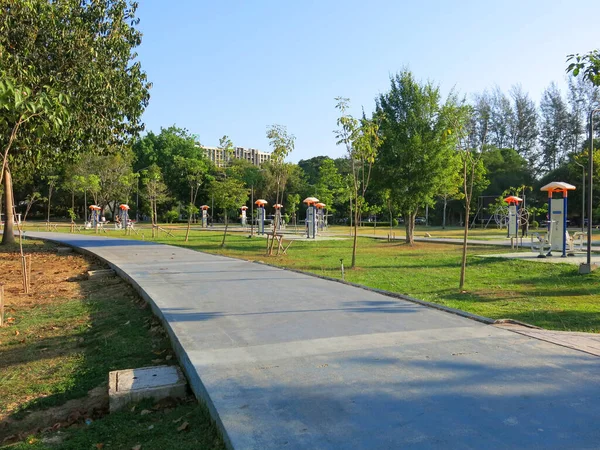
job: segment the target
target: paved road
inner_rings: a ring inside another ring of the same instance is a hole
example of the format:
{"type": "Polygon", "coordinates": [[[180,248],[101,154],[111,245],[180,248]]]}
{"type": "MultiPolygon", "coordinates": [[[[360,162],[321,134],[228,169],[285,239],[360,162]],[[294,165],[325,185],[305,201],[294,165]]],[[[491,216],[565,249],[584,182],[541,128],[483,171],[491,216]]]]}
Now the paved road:
{"type": "Polygon", "coordinates": [[[249,262],[204,254],[184,249],[138,241],[52,233],[26,233],[31,236],[47,237],[80,247],[109,261],[117,270],[125,272],[146,296],[151,298],[175,342],[179,357],[197,396],[206,400],[219,425],[225,429],[227,441],[236,449],[522,449],[591,449],[600,447],[600,358],[406,301],[395,299],[354,287],[249,262]]]}

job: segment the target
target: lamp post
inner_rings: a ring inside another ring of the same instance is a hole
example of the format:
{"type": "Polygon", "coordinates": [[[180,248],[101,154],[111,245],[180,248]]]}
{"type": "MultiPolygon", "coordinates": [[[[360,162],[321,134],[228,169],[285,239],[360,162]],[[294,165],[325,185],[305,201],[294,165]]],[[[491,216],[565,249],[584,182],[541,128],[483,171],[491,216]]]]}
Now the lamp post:
{"type": "Polygon", "coordinates": [[[589,117],[590,141],[590,145],[588,173],[588,213],[587,236],[587,256],[586,263],[580,266],[579,273],[584,274],[592,272],[595,268],[591,262],[592,227],[593,215],[592,216],[593,200],[592,196],[593,180],[593,147],[594,143],[593,122],[594,114],[600,112],[600,108],[596,108],[591,111],[589,117]]]}

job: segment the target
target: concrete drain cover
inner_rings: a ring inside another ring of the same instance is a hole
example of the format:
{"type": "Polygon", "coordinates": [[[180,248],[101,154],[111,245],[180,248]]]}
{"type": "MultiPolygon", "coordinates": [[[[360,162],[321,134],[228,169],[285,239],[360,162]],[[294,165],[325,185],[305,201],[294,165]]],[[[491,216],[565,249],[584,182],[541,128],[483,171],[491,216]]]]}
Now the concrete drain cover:
{"type": "Polygon", "coordinates": [[[114,371],[109,373],[109,408],[111,413],[122,408],[130,402],[136,402],[148,398],[158,400],[169,397],[178,398],[182,398],[186,396],[186,380],[178,366],[156,366],[143,368],[114,371]]]}

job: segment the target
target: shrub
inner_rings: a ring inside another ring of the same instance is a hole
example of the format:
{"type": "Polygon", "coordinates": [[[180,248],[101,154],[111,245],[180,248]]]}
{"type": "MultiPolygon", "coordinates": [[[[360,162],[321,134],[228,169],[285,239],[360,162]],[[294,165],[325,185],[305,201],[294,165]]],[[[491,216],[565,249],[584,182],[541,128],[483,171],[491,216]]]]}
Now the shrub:
{"type": "Polygon", "coordinates": [[[398,220],[394,218],[392,221],[392,225],[393,227],[397,227],[399,223],[398,224],[398,220]]]}
{"type": "Polygon", "coordinates": [[[534,230],[535,229],[539,228],[539,223],[536,221],[532,221],[531,226],[534,230]]]}

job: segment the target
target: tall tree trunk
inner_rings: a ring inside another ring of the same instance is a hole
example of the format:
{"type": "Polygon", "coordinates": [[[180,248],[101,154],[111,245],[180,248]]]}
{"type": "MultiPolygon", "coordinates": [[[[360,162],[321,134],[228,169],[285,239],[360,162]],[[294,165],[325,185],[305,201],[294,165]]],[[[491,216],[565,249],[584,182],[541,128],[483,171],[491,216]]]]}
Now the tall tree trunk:
{"type": "Polygon", "coordinates": [[[465,215],[466,219],[464,223],[463,248],[462,252],[461,265],[460,279],[459,284],[459,289],[461,292],[464,288],[466,271],[467,249],[467,244],[469,223],[468,216],[469,218],[470,207],[467,202],[465,209],[465,215]]]}
{"type": "Polygon", "coordinates": [[[51,199],[53,190],[53,186],[49,184],[48,208],[47,206],[47,222],[49,225],[50,221],[51,203],[51,199]]]}
{"type": "Polygon", "coordinates": [[[185,238],[185,242],[188,242],[191,225],[192,219],[191,207],[188,215],[188,221],[185,238]]]}
{"type": "Polygon", "coordinates": [[[447,201],[447,197],[444,197],[443,215],[443,221],[442,228],[445,229],[446,227],[446,217],[447,201]]]}
{"type": "Polygon", "coordinates": [[[221,245],[221,247],[224,247],[225,245],[225,241],[227,233],[228,225],[228,217],[227,210],[225,210],[225,228],[221,245]]]}
{"type": "Polygon", "coordinates": [[[9,245],[15,243],[14,232],[13,198],[12,181],[11,175],[7,165],[5,166],[4,173],[4,182],[5,214],[5,221],[2,241],[2,245],[9,245]]]}
{"type": "Polygon", "coordinates": [[[405,227],[406,233],[405,242],[410,245],[414,245],[414,234],[415,220],[417,211],[405,213],[403,215],[405,218],[405,227]]]}
{"type": "Polygon", "coordinates": [[[467,244],[469,225],[470,202],[471,198],[468,188],[467,171],[467,159],[465,155],[465,159],[463,165],[463,186],[465,197],[465,215],[464,226],[463,245],[461,263],[461,267],[459,285],[459,290],[463,292],[465,281],[466,271],[467,249],[467,244]]]}
{"type": "Polygon", "coordinates": [[[354,225],[353,223],[354,228],[353,245],[352,258],[351,265],[350,269],[354,269],[356,264],[357,239],[358,229],[358,215],[359,213],[358,208],[355,208],[354,215],[354,225]]]}

